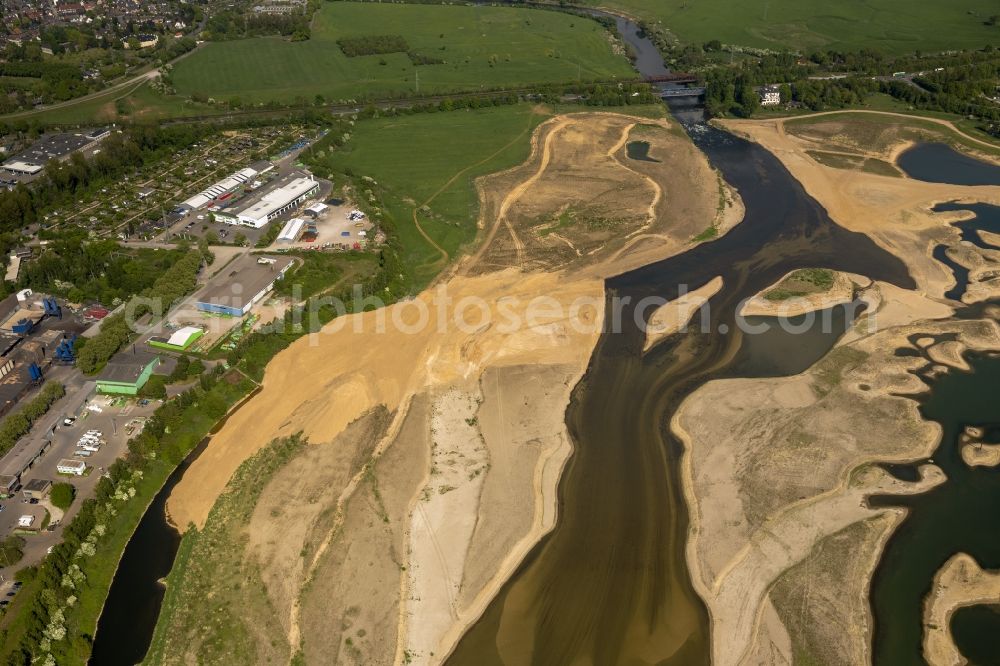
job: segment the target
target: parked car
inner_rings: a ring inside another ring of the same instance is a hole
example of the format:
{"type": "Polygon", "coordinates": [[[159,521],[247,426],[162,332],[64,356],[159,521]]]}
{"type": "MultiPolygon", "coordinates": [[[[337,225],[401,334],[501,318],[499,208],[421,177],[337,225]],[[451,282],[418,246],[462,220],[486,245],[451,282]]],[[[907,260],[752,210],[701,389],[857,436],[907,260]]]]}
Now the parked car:
{"type": "Polygon", "coordinates": [[[68,417],[63,420],[63,425],[69,427],[67,426],[72,426],[75,422],[76,418],[74,417],[68,417]]]}

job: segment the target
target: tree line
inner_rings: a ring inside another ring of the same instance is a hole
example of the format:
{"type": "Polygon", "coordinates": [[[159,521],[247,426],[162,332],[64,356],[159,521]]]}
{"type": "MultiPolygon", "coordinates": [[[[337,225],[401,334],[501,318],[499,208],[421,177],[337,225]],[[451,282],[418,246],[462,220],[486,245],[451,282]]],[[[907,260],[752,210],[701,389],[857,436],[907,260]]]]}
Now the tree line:
{"type": "Polygon", "coordinates": [[[101,369],[107,361],[126,345],[132,337],[132,331],[128,317],[138,318],[151,311],[150,306],[144,303],[148,300],[160,305],[162,315],[166,313],[170,307],[193,290],[197,284],[197,275],[203,260],[202,252],[192,250],[187,252],[157,279],[152,286],[138,294],[126,307],[124,311],[107,317],[102,321],[99,333],[90,339],[79,339],[76,367],[86,374],[92,374],[101,369]]]}
{"type": "Polygon", "coordinates": [[[120,551],[108,551],[108,543],[124,544],[142,514],[141,510],[125,511],[132,504],[145,505],[169,473],[238,399],[248,393],[252,385],[247,379],[234,384],[221,380],[224,369],[220,367],[216,371],[201,375],[197,384],[159,407],[147,421],[142,432],[129,440],[127,455],[112,464],[96,485],[94,497],[83,502],[77,515],[64,529],[63,538],[39,564],[19,571],[16,578],[25,584],[20,594],[23,599],[17,614],[5,627],[0,638],[0,662],[6,666],[27,666],[32,663],[45,664],[85,663],[89,657],[93,638],[89,633],[96,622],[101,603],[92,603],[107,594],[106,582],[97,578],[97,571],[105,572],[120,556],[120,551]],[[90,604],[79,603],[85,595],[92,599],[90,604]],[[143,482],[148,477],[156,483],[143,482]]]}
{"type": "Polygon", "coordinates": [[[45,384],[38,395],[23,405],[19,410],[8,415],[0,424],[0,455],[4,455],[15,445],[18,440],[29,432],[33,424],[40,418],[45,415],[54,403],[65,395],[65,389],[61,383],[50,381],[45,384]]]}

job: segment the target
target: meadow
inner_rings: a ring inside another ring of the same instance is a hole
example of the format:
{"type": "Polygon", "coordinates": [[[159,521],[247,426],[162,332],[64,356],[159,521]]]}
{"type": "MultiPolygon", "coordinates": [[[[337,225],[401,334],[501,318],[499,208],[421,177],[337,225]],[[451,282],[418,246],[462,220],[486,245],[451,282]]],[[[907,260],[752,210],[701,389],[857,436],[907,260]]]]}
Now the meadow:
{"type": "Polygon", "coordinates": [[[608,32],[597,22],[559,12],[497,7],[449,6],[327,2],[315,13],[311,39],[300,43],[272,37],[210,43],[176,64],[172,79],[179,95],[198,93],[224,100],[294,102],[297,97],[312,101],[317,94],[331,100],[402,95],[417,92],[425,93],[467,91],[546,83],[635,78],[635,74],[625,57],[613,54],[608,32]],[[412,53],[442,63],[415,65],[409,54],[401,52],[346,57],[336,41],[378,35],[402,36],[412,53]]]}
{"type": "Polygon", "coordinates": [[[349,142],[340,149],[321,148],[314,159],[318,175],[325,176],[345,172],[374,179],[384,206],[393,219],[403,251],[403,263],[412,268],[418,287],[426,284],[443,267],[442,250],[451,259],[474,240],[477,232],[478,202],[474,178],[519,164],[527,158],[530,150],[530,136],[535,127],[549,117],[547,112],[527,104],[484,109],[420,114],[358,121],[349,142]]]}
{"type": "Polygon", "coordinates": [[[871,48],[890,54],[906,53],[920,50],[927,52],[960,48],[981,48],[986,45],[1000,43],[1000,25],[985,25],[991,16],[1000,14],[1000,5],[994,0],[950,0],[946,2],[915,2],[911,0],[842,0],[835,2],[823,0],[700,0],[584,0],[588,3],[617,9],[642,19],[658,22],[682,41],[699,43],[718,38],[724,43],[779,50],[785,48],[806,52],[830,49],[845,51],[871,48]]]}

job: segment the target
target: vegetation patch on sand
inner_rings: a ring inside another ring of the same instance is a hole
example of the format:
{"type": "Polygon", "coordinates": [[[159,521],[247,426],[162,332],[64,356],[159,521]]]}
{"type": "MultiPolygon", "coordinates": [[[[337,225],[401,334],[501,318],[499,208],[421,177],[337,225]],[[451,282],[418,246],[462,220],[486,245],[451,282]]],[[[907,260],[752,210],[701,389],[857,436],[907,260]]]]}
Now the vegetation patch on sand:
{"type": "Polygon", "coordinates": [[[425,284],[444,267],[444,261],[456,256],[476,236],[478,211],[475,180],[478,176],[508,168],[524,160],[528,155],[532,130],[547,117],[537,108],[523,104],[484,109],[378,118],[356,123],[350,141],[339,149],[319,144],[312,159],[320,176],[324,166],[332,173],[346,173],[359,177],[363,197],[372,186],[361,177],[371,177],[377,184],[386,210],[395,222],[405,264],[413,271],[418,284],[425,284]]]}
{"type": "Polygon", "coordinates": [[[854,170],[859,170],[878,175],[893,177],[903,177],[898,168],[886,161],[874,158],[850,154],[811,150],[806,153],[821,164],[834,168],[854,170]]]}
{"type": "Polygon", "coordinates": [[[172,77],[177,93],[187,96],[197,93],[224,100],[293,102],[298,97],[311,101],[318,94],[329,100],[477,90],[562,82],[632,79],[636,76],[626,59],[613,53],[607,30],[594,20],[557,12],[505,7],[413,5],[390,3],[324,2],[314,16],[310,40],[295,42],[269,37],[209,43],[176,64],[172,77]],[[437,64],[416,64],[406,51],[424,56],[437,64]],[[394,43],[384,40],[374,43],[370,36],[398,36],[394,43]]]}
{"type": "Polygon", "coordinates": [[[765,299],[772,301],[783,301],[789,299],[828,291],[834,284],[836,275],[833,271],[826,269],[799,269],[786,277],[775,287],[764,294],[765,299]]]}
{"type": "MultiPolygon", "coordinates": [[[[782,121],[785,131],[795,136],[815,143],[820,149],[820,154],[833,153],[841,154],[841,165],[829,164],[841,168],[850,155],[876,157],[881,157],[889,161],[891,166],[900,150],[915,142],[941,142],[946,143],[961,151],[996,157],[1000,155],[1000,146],[993,146],[969,137],[955,129],[950,123],[900,114],[886,113],[845,111],[816,114],[782,121]]],[[[871,173],[878,173],[880,169],[888,174],[886,167],[866,161],[862,162],[860,168],[871,173]]],[[[828,155],[819,161],[832,159],[828,155]]]]}

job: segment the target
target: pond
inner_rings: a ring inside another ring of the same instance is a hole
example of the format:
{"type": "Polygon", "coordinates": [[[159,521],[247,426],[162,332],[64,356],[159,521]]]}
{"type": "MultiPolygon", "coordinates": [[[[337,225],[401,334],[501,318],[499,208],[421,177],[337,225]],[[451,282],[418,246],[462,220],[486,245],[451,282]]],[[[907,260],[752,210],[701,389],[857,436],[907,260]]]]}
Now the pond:
{"type": "Polygon", "coordinates": [[[635,160],[653,162],[661,162],[659,160],[649,157],[650,144],[645,141],[632,141],[626,144],[626,152],[628,157],[635,160]]]}
{"type": "Polygon", "coordinates": [[[899,168],[911,178],[929,182],[969,186],[982,185],[1000,185],[1000,165],[994,164],[976,159],[961,153],[944,143],[920,143],[900,154],[896,161],[899,168]]]}
{"type": "MultiPolygon", "coordinates": [[[[1000,356],[970,357],[971,373],[953,370],[935,379],[927,380],[931,388],[920,407],[924,417],[942,425],[942,438],[931,458],[947,475],[947,481],[925,493],[909,496],[878,496],[870,499],[873,506],[897,506],[909,509],[906,518],[889,539],[872,583],[871,600],[874,619],[873,660],[874,665],[923,664],[922,631],[923,602],[932,585],[933,578],[948,559],[960,552],[969,553],[983,568],[1000,569],[1000,468],[968,467],[960,457],[959,438],[967,426],[976,426],[995,433],[1000,421],[1000,397],[995,389],[1000,385],[1000,356]]],[[[953,622],[959,647],[968,651],[965,656],[981,655],[986,646],[993,645],[995,657],[997,618],[983,608],[974,612],[956,613],[953,622]]],[[[975,663],[998,663],[994,659],[975,663]]]]}

